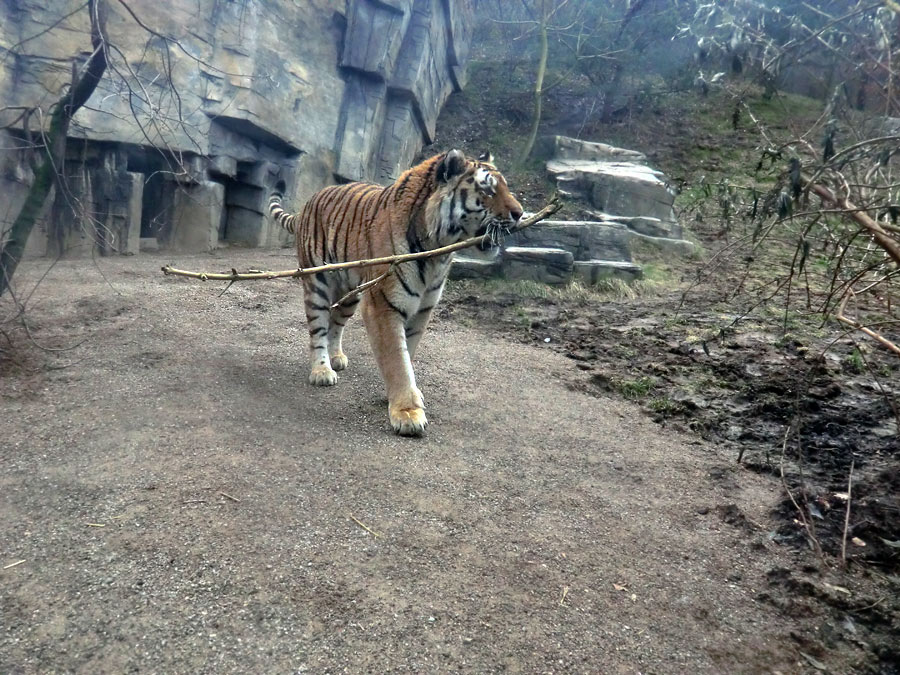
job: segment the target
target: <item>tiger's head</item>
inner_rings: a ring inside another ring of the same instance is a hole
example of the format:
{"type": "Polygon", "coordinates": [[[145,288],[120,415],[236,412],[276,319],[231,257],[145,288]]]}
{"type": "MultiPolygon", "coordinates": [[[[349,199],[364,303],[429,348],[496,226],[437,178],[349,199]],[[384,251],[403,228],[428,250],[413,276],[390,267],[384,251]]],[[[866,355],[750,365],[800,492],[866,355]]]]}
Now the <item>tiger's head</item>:
{"type": "MultiPolygon", "coordinates": [[[[506,180],[493,163],[493,157],[488,153],[481,155],[478,160],[467,159],[460,150],[452,150],[436,158],[435,173],[436,190],[429,200],[427,211],[430,231],[440,245],[445,245],[471,237],[490,234],[493,240],[517,223],[523,212],[522,206],[509,190],[506,180]]],[[[482,249],[491,247],[488,242],[482,249]]]]}

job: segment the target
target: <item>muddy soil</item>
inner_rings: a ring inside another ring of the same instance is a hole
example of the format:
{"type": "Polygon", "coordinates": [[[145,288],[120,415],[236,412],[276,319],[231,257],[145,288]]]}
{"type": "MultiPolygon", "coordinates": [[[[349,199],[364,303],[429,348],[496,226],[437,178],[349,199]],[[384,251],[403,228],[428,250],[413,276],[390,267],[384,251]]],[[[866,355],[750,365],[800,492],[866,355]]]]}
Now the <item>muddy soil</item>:
{"type": "MultiPolygon", "coordinates": [[[[443,316],[523,344],[544,345],[569,359],[575,367],[563,374],[569,388],[605,399],[612,396],[634,401],[659,427],[700,437],[742,468],[770,478],[772,485],[783,488],[771,514],[770,540],[797,550],[814,550],[826,566],[841,567],[845,562],[858,577],[897,580],[900,572],[900,436],[898,432],[900,365],[888,352],[862,346],[864,365],[860,363],[860,343],[849,337],[835,342],[832,336],[815,337],[811,326],[794,326],[796,333],[781,338],[765,329],[771,322],[755,321],[752,313],[738,318],[708,292],[689,295],[670,293],[628,300],[592,299],[559,293],[528,301],[518,287],[469,281],[454,286],[444,301],[443,316]],[[846,520],[851,463],[850,518],[846,520]]],[[[876,631],[884,630],[883,657],[891,663],[900,662],[900,617],[895,604],[868,620],[876,631]]],[[[827,598],[805,589],[832,606],[836,620],[844,608],[842,597],[827,598]]]]}
{"type": "MultiPolygon", "coordinates": [[[[240,284],[219,297],[220,286],[160,276],[163,258],[144,255],[136,258],[58,263],[29,301],[28,327],[4,323],[0,495],[0,672],[704,672],[895,672],[896,575],[846,574],[778,536],[780,491],[770,478],[736,465],[733,450],[650,420],[637,405],[591,382],[601,367],[556,352],[561,334],[527,326],[542,338],[533,345],[469,323],[478,302],[451,298],[423,343],[417,371],[432,423],[424,440],[398,439],[388,429],[382,387],[361,326],[351,323],[347,342],[351,366],[331,390],[307,387],[301,299],[297,283],[240,284]]],[[[291,267],[289,252],[231,251],[177,261],[194,268],[291,267]]],[[[23,286],[37,281],[47,264],[27,263],[16,279],[23,286]]],[[[854,570],[868,569],[854,550],[854,570]]],[[[502,329],[502,310],[490,319],[502,329]]]]}

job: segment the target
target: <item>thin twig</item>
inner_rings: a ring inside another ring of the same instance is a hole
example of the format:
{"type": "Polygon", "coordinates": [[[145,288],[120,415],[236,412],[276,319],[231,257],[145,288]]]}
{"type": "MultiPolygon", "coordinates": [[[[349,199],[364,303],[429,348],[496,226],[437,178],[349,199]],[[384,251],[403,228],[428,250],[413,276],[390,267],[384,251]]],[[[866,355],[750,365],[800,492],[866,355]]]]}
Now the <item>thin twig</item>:
{"type": "Polygon", "coordinates": [[[12,568],[22,564],[26,562],[25,558],[20,560],[19,560],[4,566],[2,569],[4,570],[12,568]]]}
{"type": "MultiPolygon", "coordinates": [[[[395,264],[444,255],[466,248],[490,242],[491,234],[470,238],[450,245],[427,251],[321,265],[315,267],[278,271],[257,271],[237,274],[234,270],[228,273],[195,272],[177,269],[169,265],[161,267],[163,274],[182,276],[199,279],[203,281],[211,280],[232,281],[259,280],[281,278],[299,278],[313,275],[318,273],[381,265],[395,264]]],[[[547,218],[561,209],[562,204],[558,197],[554,195],[544,208],[522,221],[510,230],[511,234],[547,218]]]]}
{"type": "Polygon", "coordinates": [[[787,483],[784,470],[784,462],[787,444],[790,434],[794,427],[795,421],[792,421],[788,426],[784,436],[781,453],[780,466],[780,474],[783,487],[795,508],[809,540],[821,561],[824,561],[824,555],[820,545],[813,531],[811,522],[807,519],[803,510],[794,497],[787,483]]]}
{"type": "Polygon", "coordinates": [[[356,518],[351,514],[349,514],[350,519],[354,521],[358,525],[371,534],[376,538],[379,538],[381,535],[376,532],[356,518]]]}
{"type": "Polygon", "coordinates": [[[241,502],[241,500],[237,498],[222,491],[219,491],[219,494],[234,502],[239,503],[241,502]]]}
{"type": "Polygon", "coordinates": [[[331,305],[331,309],[337,309],[349,299],[356,296],[377,285],[389,276],[394,270],[396,265],[392,264],[390,268],[385,272],[377,277],[360,285],[343,296],[337,301],[331,305]]]}
{"type": "Polygon", "coordinates": [[[848,477],[847,500],[844,527],[842,538],[841,561],[842,568],[846,568],[846,548],[850,517],[852,492],[852,480],[854,464],[854,460],[851,460],[851,463],[848,477]]]}

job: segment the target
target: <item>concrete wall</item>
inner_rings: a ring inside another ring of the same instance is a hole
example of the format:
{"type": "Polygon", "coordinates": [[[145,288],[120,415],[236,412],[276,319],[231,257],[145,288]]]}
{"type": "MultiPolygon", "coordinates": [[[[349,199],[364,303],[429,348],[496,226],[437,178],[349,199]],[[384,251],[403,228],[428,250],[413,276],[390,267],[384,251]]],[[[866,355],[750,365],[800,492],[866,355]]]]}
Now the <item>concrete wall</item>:
{"type": "MultiPolygon", "coordinates": [[[[28,244],[31,254],[67,250],[136,253],[134,242],[142,236],[175,250],[204,250],[223,241],[255,246],[276,246],[288,240],[263,217],[268,191],[279,177],[288,182],[291,201],[298,206],[317,189],[336,180],[373,180],[388,182],[406,168],[423,143],[433,141],[435,120],[446,97],[463,84],[472,24],[471,0],[156,0],[129,4],[142,23],[172,40],[166,41],[142,28],[120,3],[109,2],[108,38],[115,47],[107,74],[72,126],[65,172],[72,177],[74,201],[61,194],[47,210],[48,219],[28,244]]],[[[0,126],[12,124],[11,133],[0,132],[0,228],[13,219],[32,178],[15,106],[40,107],[44,116],[71,78],[73,56],[82,63],[90,53],[89,18],[81,0],[17,0],[0,3],[0,100],[10,109],[0,113],[0,126]]],[[[30,117],[35,132],[39,115],[30,117]]]]}

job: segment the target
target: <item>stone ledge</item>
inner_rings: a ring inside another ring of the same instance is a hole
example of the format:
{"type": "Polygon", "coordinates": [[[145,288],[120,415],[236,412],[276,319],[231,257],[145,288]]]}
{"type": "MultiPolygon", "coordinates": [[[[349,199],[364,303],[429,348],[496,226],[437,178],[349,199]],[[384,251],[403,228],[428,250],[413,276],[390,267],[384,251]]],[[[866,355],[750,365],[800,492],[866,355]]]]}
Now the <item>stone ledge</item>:
{"type": "Polygon", "coordinates": [[[505,278],[509,280],[530,280],[554,285],[565,284],[571,282],[574,258],[571,252],[557,248],[508,247],[503,250],[502,261],[502,268],[505,278]]]}

